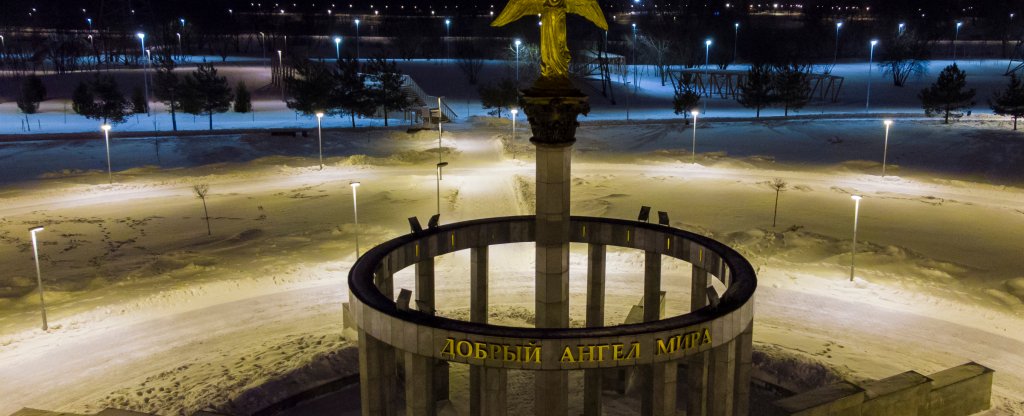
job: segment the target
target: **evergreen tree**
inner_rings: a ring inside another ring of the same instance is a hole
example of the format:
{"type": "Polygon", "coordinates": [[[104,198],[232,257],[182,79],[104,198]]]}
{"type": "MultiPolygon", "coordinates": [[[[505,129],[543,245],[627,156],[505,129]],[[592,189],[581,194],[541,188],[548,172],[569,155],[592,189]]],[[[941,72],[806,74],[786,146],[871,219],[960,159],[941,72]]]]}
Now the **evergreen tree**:
{"type": "MultiPolygon", "coordinates": [[[[109,75],[97,74],[89,83],[81,82],[75,90],[72,97],[72,107],[75,112],[89,119],[101,120],[105,124],[119,124],[125,122],[134,105],[126,101],[117,84],[115,79],[109,75]]],[[[138,98],[144,105],[145,98],[138,98]]],[[[141,95],[141,89],[136,93],[141,95]]]]}
{"type": "Polygon", "coordinates": [[[27,122],[27,115],[37,113],[40,103],[46,99],[47,93],[46,89],[40,77],[34,75],[30,75],[23,80],[21,90],[17,100],[17,106],[26,116],[27,122]]]}
{"type": "Polygon", "coordinates": [[[494,109],[489,113],[502,118],[502,109],[509,109],[517,105],[519,96],[519,92],[514,79],[505,78],[495,84],[489,84],[481,85],[478,90],[481,100],[482,107],[486,109],[494,109]]]}
{"type": "Polygon", "coordinates": [[[995,114],[1005,116],[1011,116],[1013,120],[1013,130],[1017,131],[1017,119],[1024,116],[1024,85],[1015,73],[1011,73],[1011,77],[1006,89],[1002,91],[995,92],[989,103],[995,114]]]}
{"type": "Polygon", "coordinates": [[[181,90],[183,86],[177,75],[173,72],[175,68],[175,63],[170,55],[166,55],[160,58],[160,64],[156,71],[154,79],[154,96],[166,106],[172,117],[172,129],[177,132],[176,114],[178,110],[181,110],[181,101],[182,95],[181,90]]]}
{"type": "Polygon", "coordinates": [[[375,112],[376,106],[370,91],[366,84],[366,76],[360,72],[359,61],[349,58],[337,62],[337,66],[331,75],[335,78],[334,88],[331,93],[331,113],[339,115],[347,114],[350,118],[352,127],[356,127],[355,120],[356,115],[370,116],[375,112]]]}
{"type": "Polygon", "coordinates": [[[974,104],[975,89],[966,90],[966,73],[958,68],[955,63],[943,69],[935,83],[921,91],[918,96],[927,115],[932,116],[943,113],[944,123],[948,123],[950,116],[958,117],[962,116],[961,110],[968,109],[974,104]]]}
{"type": "Polygon", "coordinates": [[[246,86],[245,81],[239,81],[235,91],[235,100],[233,106],[233,111],[237,113],[248,113],[253,111],[251,100],[251,95],[246,86]]]}
{"type": "Polygon", "coordinates": [[[376,58],[370,64],[370,75],[375,84],[371,89],[371,94],[375,104],[384,111],[385,126],[388,126],[389,113],[392,111],[402,111],[410,107],[411,103],[410,100],[401,89],[404,83],[404,77],[397,67],[395,61],[387,61],[382,58],[376,58]]]}
{"type": "Polygon", "coordinates": [[[135,86],[132,91],[130,102],[131,112],[134,114],[144,113],[148,113],[148,104],[146,100],[145,94],[141,86],[135,86]]]}
{"type": "Polygon", "coordinates": [[[756,117],[759,117],[761,109],[767,107],[776,101],[776,97],[773,85],[773,78],[771,70],[767,65],[761,64],[754,64],[749,70],[746,79],[739,85],[739,94],[737,97],[737,101],[746,108],[752,108],[756,109],[756,117]]]}
{"type": "Polygon", "coordinates": [[[674,93],[673,98],[673,103],[674,113],[678,115],[682,115],[687,125],[689,125],[690,119],[689,120],[690,112],[699,106],[701,97],[693,84],[693,74],[681,74],[679,79],[673,82],[674,93]]]}
{"type": "Polygon", "coordinates": [[[217,113],[223,113],[230,109],[233,93],[225,77],[217,76],[217,71],[212,64],[200,64],[197,69],[184,77],[184,90],[182,96],[182,110],[187,113],[197,115],[207,114],[209,122],[209,129],[213,131],[212,122],[212,114],[217,113]]]}
{"type": "Polygon", "coordinates": [[[779,67],[775,72],[773,79],[777,102],[781,103],[784,107],[784,115],[787,116],[790,109],[799,109],[805,106],[810,100],[810,86],[809,79],[805,70],[798,65],[792,64],[779,67]]]}
{"type": "Polygon", "coordinates": [[[330,98],[335,84],[335,79],[324,65],[305,59],[293,59],[294,74],[284,80],[290,96],[286,103],[288,108],[293,109],[305,115],[312,115],[319,112],[327,112],[331,106],[330,98]]]}
{"type": "Polygon", "coordinates": [[[72,110],[81,115],[90,114],[94,111],[93,106],[95,97],[87,83],[83,79],[77,86],[72,95],[72,110]]]}

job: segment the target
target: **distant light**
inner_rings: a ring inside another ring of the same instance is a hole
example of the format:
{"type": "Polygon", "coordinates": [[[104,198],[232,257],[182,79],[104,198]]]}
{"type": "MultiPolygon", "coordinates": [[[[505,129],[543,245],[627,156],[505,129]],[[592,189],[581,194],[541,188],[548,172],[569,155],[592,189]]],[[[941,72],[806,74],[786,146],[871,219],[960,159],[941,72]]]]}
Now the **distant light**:
{"type": "Polygon", "coordinates": [[[709,39],[705,41],[705,45],[708,46],[710,46],[712,44],[712,40],[709,39]]]}
{"type": "Polygon", "coordinates": [[[691,111],[691,115],[696,118],[699,114],[699,111],[695,109],[691,111]]]}
{"type": "Polygon", "coordinates": [[[112,127],[112,126],[108,124],[105,124],[101,125],[101,130],[106,131],[110,131],[112,127]]]}
{"type": "Polygon", "coordinates": [[[836,25],[837,29],[842,27],[843,23],[844,22],[837,22],[836,25]]]}
{"type": "Polygon", "coordinates": [[[145,38],[145,34],[140,32],[136,34],[139,39],[143,39],[145,38]]]}
{"type": "Polygon", "coordinates": [[[521,40],[517,39],[516,38],[515,42],[514,42],[517,47],[521,45],[521,40]]]}
{"type": "Polygon", "coordinates": [[[862,199],[863,198],[859,195],[851,195],[851,199],[855,201],[858,201],[862,199]]]}
{"type": "Polygon", "coordinates": [[[324,115],[324,113],[323,112],[319,112],[314,115],[318,118],[318,119],[323,117],[324,115]]]}
{"type": "Polygon", "coordinates": [[[354,188],[358,187],[362,184],[359,182],[350,182],[350,186],[354,188]]]}
{"type": "Polygon", "coordinates": [[[515,108],[514,108],[510,110],[510,111],[513,116],[517,115],[519,111],[515,108]]]}
{"type": "Polygon", "coordinates": [[[871,39],[870,44],[872,47],[878,44],[878,40],[872,40],[871,39]]]}
{"type": "Polygon", "coordinates": [[[336,44],[340,44],[342,40],[342,38],[340,37],[336,37],[335,36],[334,41],[336,44]]]}
{"type": "Polygon", "coordinates": [[[889,126],[893,124],[893,120],[887,119],[882,122],[887,126],[889,126]]]}

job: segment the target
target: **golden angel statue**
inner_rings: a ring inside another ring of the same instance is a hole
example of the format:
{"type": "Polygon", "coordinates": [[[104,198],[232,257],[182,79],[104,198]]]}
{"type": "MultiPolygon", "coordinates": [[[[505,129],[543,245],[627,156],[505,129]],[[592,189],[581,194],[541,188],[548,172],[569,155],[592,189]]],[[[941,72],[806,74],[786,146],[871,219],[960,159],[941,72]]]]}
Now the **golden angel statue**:
{"type": "Polygon", "coordinates": [[[492,22],[491,26],[498,27],[506,25],[527,15],[541,15],[541,83],[556,81],[568,81],[568,68],[570,57],[567,45],[566,24],[566,14],[571,13],[579,15],[590,21],[603,30],[608,30],[608,25],[596,0],[510,0],[499,16],[492,22]]]}

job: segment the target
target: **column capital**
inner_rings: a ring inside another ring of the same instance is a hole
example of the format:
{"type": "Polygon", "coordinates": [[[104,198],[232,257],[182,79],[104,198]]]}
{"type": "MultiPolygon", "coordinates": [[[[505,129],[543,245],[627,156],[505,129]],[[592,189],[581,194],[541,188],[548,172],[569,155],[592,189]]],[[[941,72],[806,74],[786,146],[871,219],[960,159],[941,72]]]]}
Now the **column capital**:
{"type": "Polygon", "coordinates": [[[549,88],[535,86],[524,91],[520,99],[520,104],[527,116],[533,135],[531,142],[539,146],[571,146],[575,141],[575,133],[578,126],[577,118],[579,114],[588,114],[590,109],[588,97],[579,90],[571,87],[549,88]]]}

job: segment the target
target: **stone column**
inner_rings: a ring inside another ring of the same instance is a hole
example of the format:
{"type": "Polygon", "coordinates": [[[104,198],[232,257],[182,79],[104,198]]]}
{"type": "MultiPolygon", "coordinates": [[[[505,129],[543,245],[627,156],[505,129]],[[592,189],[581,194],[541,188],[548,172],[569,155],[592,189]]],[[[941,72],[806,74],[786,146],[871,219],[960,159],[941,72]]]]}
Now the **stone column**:
{"type": "Polygon", "coordinates": [[[653,416],[675,416],[677,404],[677,391],[678,363],[674,361],[669,362],[653,364],[653,386],[652,391],[654,407],[653,406],[653,416]]]}
{"type": "MultiPolygon", "coordinates": [[[[576,115],[590,111],[587,97],[567,81],[560,84],[550,84],[525,90],[520,102],[526,114],[533,133],[531,140],[536,146],[536,299],[535,303],[536,327],[541,328],[568,328],[569,306],[569,272],[568,268],[570,212],[571,154],[577,126],[576,115]]],[[[551,416],[568,416],[568,374],[563,371],[541,371],[536,373],[535,397],[536,413],[551,416]]]]}
{"type": "MultiPolygon", "coordinates": [[[[686,405],[687,416],[707,416],[708,380],[708,369],[710,362],[710,352],[702,352],[686,359],[687,370],[686,381],[687,390],[686,405]]],[[[706,271],[693,265],[691,276],[691,297],[690,310],[694,311],[707,305],[707,297],[708,275],[706,271]]]]}
{"type": "MultiPolygon", "coordinates": [[[[488,246],[470,248],[471,261],[471,278],[470,321],[477,323],[486,323],[488,316],[488,246]]],[[[483,415],[484,409],[482,399],[484,395],[484,382],[483,373],[485,369],[481,366],[471,365],[469,377],[469,415],[474,416],[483,415]]]]}
{"type": "Polygon", "coordinates": [[[707,415],[712,416],[733,416],[733,410],[736,366],[736,341],[735,339],[710,350],[711,360],[708,373],[707,415]]]}
{"type": "Polygon", "coordinates": [[[393,404],[395,400],[395,364],[393,348],[369,335],[360,328],[359,335],[359,346],[360,350],[359,359],[361,407],[361,414],[370,415],[395,416],[395,411],[393,404]]]}
{"type": "Polygon", "coordinates": [[[406,416],[435,416],[436,410],[436,404],[434,388],[434,359],[406,352],[404,357],[405,371],[405,390],[406,416]]]}
{"type": "Polygon", "coordinates": [[[508,414],[507,397],[507,370],[503,368],[482,368],[484,382],[482,387],[484,392],[483,409],[482,416],[505,416],[508,414]]]}
{"type": "Polygon", "coordinates": [[[750,412],[750,393],[751,379],[752,357],[752,340],[753,324],[751,323],[744,332],[739,335],[736,339],[736,367],[734,403],[734,416],[748,416],[750,412]]]}
{"type": "MultiPolygon", "coordinates": [[[[651,322],[661,319],[661,254],[653,251],[645,251],[643,313],[643,322],[651,322]]],[[[641,416],[650,416],[661,413],[654,410],[664,404],[656,402],[654,390],[664,387],[657,381],[663,381],[664,377],[659,380],[655,377],[655,367],[659,367],[658,373],[664,374],[663,364],[642,365],[637,368],[643,387],[641,393],[641,416]]]]}
{"type": "Polygon", "coordinates": [[[429,258],[415,263],[415,305],[418,310],[424,313],[433,315],[436,309],[435,298],[435,287],[434,258],[429,258]]]}
{"type": "MultiPolygon", "coordinates": [[[[599,327],[604,326],[606,258],[606,245],[588,244],[588,253],[586,323],[586,327],[599,327]]],[[[605,369],[584,369],[584,416],[602,416],[602,373],[605,369]]]]}

